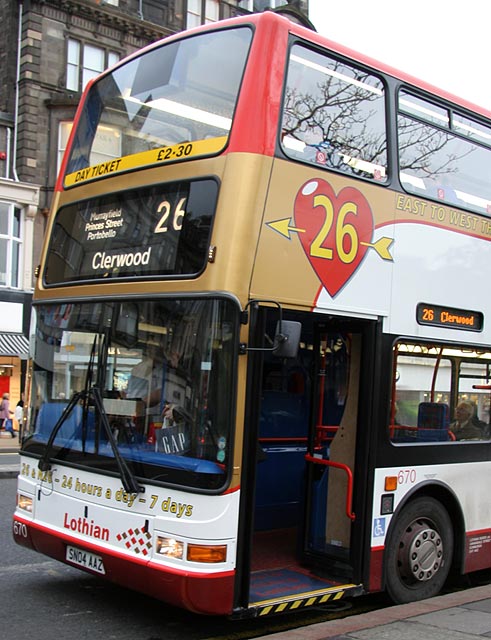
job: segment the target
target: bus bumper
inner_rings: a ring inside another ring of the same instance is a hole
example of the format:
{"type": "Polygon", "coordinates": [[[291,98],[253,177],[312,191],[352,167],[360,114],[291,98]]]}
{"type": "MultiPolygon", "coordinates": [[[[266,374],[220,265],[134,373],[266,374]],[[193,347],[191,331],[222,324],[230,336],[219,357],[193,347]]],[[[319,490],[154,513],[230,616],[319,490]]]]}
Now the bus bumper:
{"type": "Polygon", "coordinates": [[[133,559],[114,551],[103,548],[97,545],[84,543],[33,522],[14,515],[13,524],[13,535],[15,542],[64,563],[133,590],[138,591],[174,606],[180,607],[200,614],[217,615],[230,615],[233,610],[233,602],[235,571],[212,573],[200,573],[170,568],[151,560],[133,559]],[[66,559],[66,549],[69,544],[80,550],[95,554],[102,559],[105,571],[104,576],[90,569],[73,564],[66,559]]]}

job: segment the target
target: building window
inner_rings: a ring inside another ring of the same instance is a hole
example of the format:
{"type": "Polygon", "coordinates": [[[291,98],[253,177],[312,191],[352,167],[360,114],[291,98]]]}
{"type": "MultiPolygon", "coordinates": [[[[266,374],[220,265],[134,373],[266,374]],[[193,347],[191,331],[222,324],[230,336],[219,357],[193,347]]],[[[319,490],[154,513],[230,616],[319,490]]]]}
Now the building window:
{"type": "Polygon", "coordinates": [[[0,201],[0,287],[20,288],[20,268],[22,243],[21,238],[22,209],[12,203],[0,201]]]}
{"type": "Polygon", "coordinates": [[[65,152],[73,124],[72,122],[60,122],[59,126],[58,137],[57,167],[57,174],[59,173],[64,153],[65,152]]]}
{"type": "Polygon", "coordinates": [[[240,8],[248,10],[252,12],[261,12],[268,8],[274,9],[287,4],[289,0],[239,0],[238,5],[240,8]]]}
{"type": "Polygon", "coordinates": [[[187,28],[195,27],[204,24],[215,22],[219,20],[219,4],[218,0],[188,0],[187,9],[187,28]]]}
{"type": "Polygon", "coordinates": [[[66,83],[67,89],[74,91],[83,91],[89,80],[95,77],[105,69],[114,64],[119,60],[119,54],[115,52],[106,50],[89,44],[85,44],[69,38],[67,52],[67,64],[66,83]]]}

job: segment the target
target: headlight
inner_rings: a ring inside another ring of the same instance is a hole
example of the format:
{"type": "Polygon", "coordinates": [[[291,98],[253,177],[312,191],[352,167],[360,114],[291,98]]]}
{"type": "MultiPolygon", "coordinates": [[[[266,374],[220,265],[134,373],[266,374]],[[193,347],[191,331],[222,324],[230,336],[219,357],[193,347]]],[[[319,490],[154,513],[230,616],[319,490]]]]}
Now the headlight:
{"type": "Polygon", "coordinates": [[[20,493],[17,496],[17,507],[27,512],[32,513],[33,509],[33,498],[20,493]]]}
{"type": "Polygon", "coordinates": [[[179,559],[183,559],[184,544],[183,542],[174,538],[170,538],[158,536],[157,539],[157,553],[160,555],[171,558],[179,559]]]}

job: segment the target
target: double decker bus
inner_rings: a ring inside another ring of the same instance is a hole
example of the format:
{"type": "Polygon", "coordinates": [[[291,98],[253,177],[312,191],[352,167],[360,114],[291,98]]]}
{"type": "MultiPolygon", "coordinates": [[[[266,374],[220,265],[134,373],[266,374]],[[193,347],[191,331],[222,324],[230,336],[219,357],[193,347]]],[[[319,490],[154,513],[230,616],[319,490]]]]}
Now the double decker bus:
{"type": "Polygon", "coordinates": [[[332,42],[270,11],[208,25],[169,37],[138,52],[92,81],[81,99],[56,189],[34,297],[27,421],[22,437],[21,465],[13,530],[17,543],[111,581],[198,613],[244,617],[295,611],[368,592],[385,590],[396,603],[418,600],[439,593],[451,568],[464,573],[491,566],[491,518],[487,487],[490,468],[491,304],[483,277],[491,258],[491,114],[332,42]]]}

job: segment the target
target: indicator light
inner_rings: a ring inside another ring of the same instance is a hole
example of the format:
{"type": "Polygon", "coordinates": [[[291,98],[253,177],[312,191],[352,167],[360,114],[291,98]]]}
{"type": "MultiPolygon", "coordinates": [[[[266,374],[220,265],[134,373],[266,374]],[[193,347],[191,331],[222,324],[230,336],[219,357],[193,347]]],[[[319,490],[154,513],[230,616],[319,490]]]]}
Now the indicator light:
{"type": "Polygon", "coordinates": [[[208,563],[218,563],[226,561],[226,557],[227,545],[208,545],[188,544],[187,551],[187,560],[195,562],[208,563]]]}
{"type": "Polygon", "coordinates": [[[397,488],[397,476],[388,476],[386,477],[385,478],[384,487],[385,491],[395,491],[397,488]]]}

